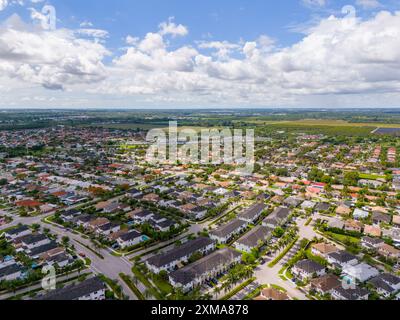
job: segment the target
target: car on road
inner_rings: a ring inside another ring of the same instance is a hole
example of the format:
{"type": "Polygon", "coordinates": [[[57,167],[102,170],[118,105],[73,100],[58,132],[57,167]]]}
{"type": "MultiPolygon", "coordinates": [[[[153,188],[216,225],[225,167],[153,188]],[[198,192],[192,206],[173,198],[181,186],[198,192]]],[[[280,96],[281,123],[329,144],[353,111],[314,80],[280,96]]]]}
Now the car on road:
{"type": "Polygon", "coordinates": [[[79,256],[85,258],[86,256],[86,254],[81,252],[80,254],[79,252],[79,256]]]}

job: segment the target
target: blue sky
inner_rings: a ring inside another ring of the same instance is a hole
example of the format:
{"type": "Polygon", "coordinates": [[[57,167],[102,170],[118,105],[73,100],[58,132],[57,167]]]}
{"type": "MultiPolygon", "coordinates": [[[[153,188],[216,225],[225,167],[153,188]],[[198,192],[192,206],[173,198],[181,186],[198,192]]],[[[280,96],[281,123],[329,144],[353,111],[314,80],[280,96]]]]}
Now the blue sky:
{"type": "MultiPolygon", "coordinates": [[[[315,19],[326,17],[332,14],[341,15],[342,8],[346,5],[354,5],[359,16],[367,17],[381,8],[375,7],[367,9],[358,6],[356,1],[342,0],[326,0],[326,5],[318,5],[318,0],[305,1],[299,0],[269,1],[261,0],[203,0],[199,1],[177,0],[148,0],[144,1],[130,0],[115,0],[111,1],[103,0],[63,0],[43,1],[35,4],[25,0],[26,5],[10,4],[8,8],[0,13],[0,18],[4,19],[11,13],[15,12],[25,19],[29,20],[29,7],[41,8],[45,4],[51,4],[56,8],[59,27],[76,28],[84,21],[91,22],[95,28],[107,30],[110,34],[109,45],[119,47],[128,33],[138,36],[143,36],[151,30],[155,30],[160,22],[172,17],[180,23],[188,27],[190,34],[182,42],[195,41],[201,39],[209,39],[224,40],[235,42],[241,39],[255,39],[261,34],[267,34],[277,40],[283,46],[287,46],[301,39],[302,35],[297,32],[296,28],[311,22],[315,19]]],[[[400,10],[399,1],[385,1],[385,9],[394,10],[400,10]]]]}
{"type": "MultiPolygon", "coordinates": [[[[144,1],[118,0],[109,1],[91,0],[80,1],[76,0],[0,0],[0,23],[4,24],[0,32],[0,71],[9,72],[14,87],[8,88],[6,76],[0,77],[0,86],[5,98],[0,103],[0,107],[54,105],[113,106],[197,106],[201,107],[214,106],[320,106],[323,101],[332,106],[364,106],[365,100],[382,107],[400,104],[396,73],[385,79],[379,79],[389,66],[383,61],[373,65],[380,73],[372,75],[365,65],[365,56],[355,57],[344,41],[359,41],[363,34],[372,38],[360,44],[367,45],[377,34],[371,25],[383,11],[391,15],[390,19],[381,16],[382,21],[388,21],[387,32],[397,27],[397,15],[400,5],[398,0],[294,0],[276,1],[254,0],[148,0],[144,1]],[[23,31],[15,22],[16,15],[28,25],[38,27],[41,17],[41,10],[45,4],[55,6],[57,17],[57,29],[52,33],[26,27],[23,31]],[[322,71],[309,65],[324,66],[321,55],[330,63],[339,63],[331,72],[330,79],[320,78],[322,71]],[[355,23],[345,30],[341,26],[349,20],[341,8],[351,5],[356,11],[355,23]],[[12,52],[28,50],[26,61],[18,54],[18,63],[9,56],[12,52]],[[315,55],[317,60],[298,65],[300,56],[306,52],[308,60],[315,55]],[[326,52],[333,49],[342,51],[331,62],[326,52]],[[330,50],[320,42],[321,37],[328,37],[330,50]],[[34,46],[43,46],[42,52],[33,57],[34,46]],[[335,17],[337,25],[328,27],[330,17],[335,17]],[[353,70],[346,79],[339,70],[353,70]],[[352,64],[346,67],[339,64],[342,59],[352,64]],[[17,32],[21,32],[21,40],[14,42],[17,32]],[[101,36],[94,36],[95,29],[105,33],[101,36]],[[162,22],[172,31],[162,31],[162,22]],[[58,58],[60,63],[55,70],[51,70],[58,58]],[[28,96],[21,102],[21,90],[28,96]],[[233,91],[230,96],[224,95],[225,89],[233,91]],[[316,82],[301,85],[304,80],[316,82]],[[13,24],[7,24],[13,15],[13,24]],[[81,59],[83,51],[87,56],[81,59]],[[357,81],[357,86],[349,85],[357,81]],[[64,68],[69,62],[73,65],[64,68]],[[75,67],[80,70],[69,71],[75,67]],[[369,95],[376,97],[372,101],[369,95]]],[[[383,38],[392,50],[398,43],[394,34],[392,39],[383,38]]],[[[368,49],[374,56],[376,50],[369,45],[368,49]]]]}

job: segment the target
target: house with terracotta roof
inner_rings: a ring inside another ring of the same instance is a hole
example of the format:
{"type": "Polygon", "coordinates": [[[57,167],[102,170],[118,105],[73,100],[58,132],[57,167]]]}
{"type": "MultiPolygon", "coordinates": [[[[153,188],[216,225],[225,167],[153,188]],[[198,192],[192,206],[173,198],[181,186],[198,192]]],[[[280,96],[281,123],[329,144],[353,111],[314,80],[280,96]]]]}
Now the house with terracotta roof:
{"type": "Polygon", "coordinates": [[[335,246],[331,244],[325,243],[316,243],[318,244],[313,244],[311,250],[312,254],[326,258],[325,257],[329,254],[335,252],[337,252],[339,249],[335,246]]]}
{"type": "Polygon", "coordinates": [[[349,220],[345,222],[345,226],[344,227],[346,231],[353,231],[361,233],[364,227],[364,224],[358,221],[353,220],[349,220]]]}
{"type": "Polygon", "coordinates": [[[260,295],[253,300],[258,301],[263,301],[268,300],[277,301],[281,301],[290,300],[289,296],[285,293],[274,288],[267,288],[262,290],[260,295]]]}
{"type": "Polygon", "coordinates": [[[329,294],[331,294],[333,290],[342,285],[342,283],[340,279],[335,275],[331,274],[328,274],[321,277],[314,279],[313,278],[310,282],[310,289],[322,295],[329,294]]]}
{"type": "Polygon", "coordinates": [[[381,237],[382,233],[382,231],[380,227],[376,226],[365,225],[364,230],[364,234],[369,235],[367,236],[377,237],[381,237]]]}
{"type": "Polygon", "coordinates": [[[387,258],[394,259],[399,259],[400,255],[400,250],[392,246],[385,243],[381,245],[380,245],[378,249],[378,254],[387,258]]]}

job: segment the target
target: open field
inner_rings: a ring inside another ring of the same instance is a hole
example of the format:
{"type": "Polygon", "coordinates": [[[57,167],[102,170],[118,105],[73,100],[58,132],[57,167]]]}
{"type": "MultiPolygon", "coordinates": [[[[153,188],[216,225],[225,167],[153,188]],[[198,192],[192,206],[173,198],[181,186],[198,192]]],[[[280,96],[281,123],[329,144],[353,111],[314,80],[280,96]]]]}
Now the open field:
{"type": "Polygon", "coordinates": [[[367,122],[363,123],[350,122],[342,120],[317,119],[310,119],[291,121],[272,121],[254,120],[245,120],[245,122],[254,124],[259,125],[265,124],[266,125],[276,125],[299,126],[321,126],[344,127],[366,127],[375,129],[376,128],[400,128],[400,124],[376,123],[372,122],[368,123],[367,122]]]}

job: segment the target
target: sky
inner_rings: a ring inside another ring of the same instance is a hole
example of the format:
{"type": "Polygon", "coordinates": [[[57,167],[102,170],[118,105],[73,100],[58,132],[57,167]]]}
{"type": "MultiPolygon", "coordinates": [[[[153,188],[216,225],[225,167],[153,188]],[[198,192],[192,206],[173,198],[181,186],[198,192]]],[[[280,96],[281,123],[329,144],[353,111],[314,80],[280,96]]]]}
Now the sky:
{"type": "Polygon", "coordinates": [[[290,0],[276,1],[254,0],[115,0],[111,1],[101,0],[0,0],[0,108],[221,108],[262,107],[375,108],[400,107],[400,0],[290,0]]]}

